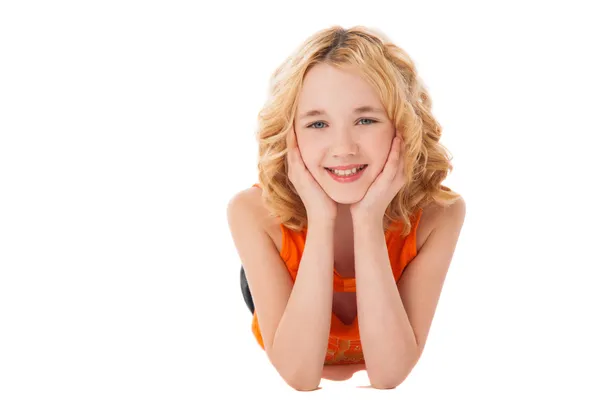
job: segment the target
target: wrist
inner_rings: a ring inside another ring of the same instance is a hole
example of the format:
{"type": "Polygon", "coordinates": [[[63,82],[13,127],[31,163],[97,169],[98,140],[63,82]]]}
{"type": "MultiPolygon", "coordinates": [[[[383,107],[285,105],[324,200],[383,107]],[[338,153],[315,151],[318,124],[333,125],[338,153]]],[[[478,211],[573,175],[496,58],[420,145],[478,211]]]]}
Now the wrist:
{"type": "Polygon", "coordinates": [[[333,228],[335,225],[335,216],[310,215],[308,215],[307,218],[308,224],[310,227],[314,227],[333,228]]]}
{"type": "Polygon", "coordinates": [[[379,217],[372,214],[354,213],[352,215],[352,220],[353,228],[359,228],[372,227],[379,228],[379,227],[383,228],[383,217],[379,217]]]}

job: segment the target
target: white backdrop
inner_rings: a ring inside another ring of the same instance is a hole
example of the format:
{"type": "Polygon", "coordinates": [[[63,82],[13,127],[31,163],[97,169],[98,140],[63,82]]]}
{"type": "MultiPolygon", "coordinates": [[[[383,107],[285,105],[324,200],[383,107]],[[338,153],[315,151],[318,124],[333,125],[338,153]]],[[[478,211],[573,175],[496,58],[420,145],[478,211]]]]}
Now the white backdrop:
{"type": "Polygon", "coordinates": [[[600,391],[592,383],[599,371],[598,224],[598,95],[600,88],[596,15],[586,1],[541,2],[373,1],[232,2],[156,1],[51,2],[7,1],[0,4],[0,399],[200,399],[268,395],[365,398],[374,394],[396,398],[527,399],[551,395],[580,399],[600,399],[600,391]],[[256,117],[266,97],[268,79],[276,67],[310,34],[335,24],[347,27],[362,25],[379,29],[411,55],[433,99],[434,113],[444,128],[442,142],[452,152],[454,170],[444,183],[463,195],[467,204],[466,221],[445,284],[423,356],[407,380],[393,392],[355,387],[369,384],[364,372],[345,382],[322,381],[322,389],[308,395],[290,390],[272,367],[251,334],[251,317],[238,286],[240,262],[227,227],[226,204],[235,193],[256,183],[256,117]]]}

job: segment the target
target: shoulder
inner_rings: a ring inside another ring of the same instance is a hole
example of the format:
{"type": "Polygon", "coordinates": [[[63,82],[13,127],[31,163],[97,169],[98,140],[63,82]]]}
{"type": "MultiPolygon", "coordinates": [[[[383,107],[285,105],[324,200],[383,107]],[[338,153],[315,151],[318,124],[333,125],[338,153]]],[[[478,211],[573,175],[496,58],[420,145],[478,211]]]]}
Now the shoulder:
{"type": "Polygon", "coordinates": [[[238,217],[241,215],[255,215],[256,211],[260,212],[260,210],[257,206],[257,197],[260,197],[260,189],[254,187],[250,187],[234,194],[230,199],[227,208],[228,216],[234,217],[238,217]]]}
{"type": "Polygon", "coordinates": [[[262,197],[262,189],[254,186],[240,191],[234,194],[229,201],[227,208],[227,212],[230,225],[237,222],[246,223],[252,223],[257,225],[269,235],[278,248],[280,248],[281,237],[279,220],[269,215],[268,211],[264,204],[262,197]]]}
{"type": "Polygon", "coordinates": [[[235,193],[231,198],[227,206],[227,212],[229,220],[235,222],[242,219],[246,223],[251,220],[263,227],[265,222],[266,210],[262,204],[261,193],[261,189],[254,187],[250,187],[235,193]]]}
{"type": "Polygon", "coordinates": [[[451,225],[457,227],[462,227],[464,220],[466,216],[466,203],[463,197],[459,196],[453,203],[447,206],[443,207],[438,218],[437,225],[451,225]]]}
{"type": "Polygon", "coordinates": [[[448,205],[441,205],[436,203],[432,203],[425,207],[424,208],[421,220],[434,229],[449,223],[462,225],[466,214],[466,203],[463,197],[459,195],[459,197],[452,203],[448,205]]]}
{"type": "Polygon", "coordinates": [[[466,203],[463,197],[461,196],[451,204],[447,205],[443,205],[433,202],[424,207],[417,230],[417,247],[420,249],[432,232],[443,226],[447,227],[451,226],[460,230],[464,221],[466,213],[466,203]]]}

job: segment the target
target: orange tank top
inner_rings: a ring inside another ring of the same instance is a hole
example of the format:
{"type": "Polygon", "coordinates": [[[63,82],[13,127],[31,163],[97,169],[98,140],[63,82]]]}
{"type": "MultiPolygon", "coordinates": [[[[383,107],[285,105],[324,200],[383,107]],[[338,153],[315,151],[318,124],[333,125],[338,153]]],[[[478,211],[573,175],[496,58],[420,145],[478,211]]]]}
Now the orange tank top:
{"type": "MultiPolygon", "coordinates": [[[[330,333],[327,352],[324,365],[349,364],[358,364],[364,362],[358,327],[358,315],[350,325],[345,324],[332,312],[330,333]]],[[[402,238],[399,231],[385,231],[385,237],[390,263],[395,281],[398,281],[404,269],[417,254],[416,233],[419,221],[423,210],[419,209],[411,218],[411,230],[407,237],[402,238]]],[[[295,282],[306,239],[307,229],[297,233],[281,224],[282,240],[282,246],[280,256],[284,262],[293,281],[295,282]]],[[[345,278],[339,275],[334,268],[334,292],[356,292],[355,278],[345,278]]],[[[259,345],[264,349],[264,344],[258,323],[257,315],[255,310],[252,320],[252,331],[259,345]]],[[[401,228],[402,221],[398,221],[394,224],[401,228]]],[[[252,185],[260,188],[259,184],[252,185]]]]}

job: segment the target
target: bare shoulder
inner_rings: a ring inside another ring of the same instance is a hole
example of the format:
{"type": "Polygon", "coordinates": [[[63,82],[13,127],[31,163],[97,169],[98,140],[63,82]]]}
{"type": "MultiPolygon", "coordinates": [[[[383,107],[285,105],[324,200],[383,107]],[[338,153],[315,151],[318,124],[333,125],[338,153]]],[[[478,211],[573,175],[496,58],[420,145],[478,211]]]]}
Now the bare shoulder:
{"type": "Polygon", "coordinates": [[[243,213],[251,212],[252,215],[256,214],[257,211],[259,211],[256,207],[256,192],[255,194],[257,188],[251,187],[240,191],[234,194],[229,201],[227,209],[229,214],[233,213],[233,217],[239,216],[238,213],[245,212],[243,213]]]}
{"type": "Polygon", "coordinates": [[[443,225],[451,224],[456,225],[459,230],[462,226],[466,212],[466,203],[463,197],[461,195],[456,201],[449,205],[442,205],[433,202],[424,207],[417,231],[417,248],[420,249],[427,239],[433,230],[443,225]]]}
{"type": "Polygon", "coordinates": [[[233,196],[230,201],[228,207],[228,215],[230,219],[240,218],[248,221],[249,219],[267,233],[280,252],[282,243],[280,223],[278,219],[269,215],[268,211],[265,206],[262,197],[262,189],[255,187],[251,187],[240,191],[233,196]]]}
{"type": "Polygon", "coordinates": [[[267,232],[270,219],[267,210],[262,204],[261,193],[254,188],[249,188],[236,193],[231,199],[227,207],[227,213],[231,234],[242,265],[244,269],[255,307],[255,313],[264,345],[270,359],[272,355],[271,351],[276,330],[283,314],[293,286],[293,281],[273,241],[267,232]]]}

